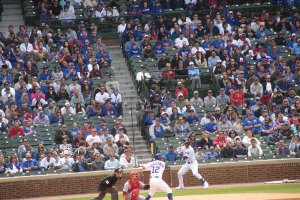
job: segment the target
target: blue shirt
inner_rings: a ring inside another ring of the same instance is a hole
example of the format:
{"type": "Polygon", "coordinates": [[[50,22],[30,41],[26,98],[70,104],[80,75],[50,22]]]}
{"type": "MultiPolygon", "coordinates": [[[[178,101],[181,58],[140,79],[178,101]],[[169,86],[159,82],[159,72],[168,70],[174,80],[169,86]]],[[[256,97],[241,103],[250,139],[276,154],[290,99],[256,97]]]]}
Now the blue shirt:
{"type": "Polygon", "coordinates": [[[214,124],[208,123],[207,122],[204,126],[204,130],[205,130],[211,133],[215,132],[217,129],[217,123],[212,123],[214,124]]]}
{"type": "MultiPolygon", "coordinates": [[[[39,162],[38,164],[37,160],[33,159],[29,161],[27,161],[27,160],[22,163],[22,167],[24,171],[25,168],[27,168],[33,165],[37,167],[39,166],[39,162]]],[[[37,170],[39,169],[35,169],[33,170],[37,170]]]]}
{"type": "Polygon", "coordinates": [[[190,124],[192,124],[196,122],[200,122],[200,118],[196,115],[193,117],[190,116],[186,117],[186,121],[190,124]]]}
{"type": "Polygon", "coordinates": [[[217,159],[221,158],[220,157],[220,155],[218,153],[214,152],[210,152],[206,153],[206,159],[209,160],[213,157],[215,157],[217,159]]]}
{"type": "Polygon", "coordinates": [[[167,161],[173,162],[177,160],[178,158],[178,153],[175,151],[172,152],[168,151],[167,151],[164,156],[167,161]]]}
{"type": "Polygon", "coordinates": [[[164,130],[162,126],[154,126],[154,134],[156,138],[163,138],[164,136],[165,131],[164,130]]]}

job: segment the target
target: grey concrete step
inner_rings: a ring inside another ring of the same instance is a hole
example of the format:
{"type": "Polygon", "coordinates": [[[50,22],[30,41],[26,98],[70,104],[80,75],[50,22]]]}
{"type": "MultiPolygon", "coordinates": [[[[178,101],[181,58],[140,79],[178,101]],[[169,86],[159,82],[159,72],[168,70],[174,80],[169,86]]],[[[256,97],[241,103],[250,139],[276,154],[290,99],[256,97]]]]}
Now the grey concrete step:
{"type": "Polygon", "coordinates": [[[21,5],[19,4],[13,3],[15,4],[3,4],[3,10],[10,9],[21,9],[21,5]]]}
{"type": "Polygon", "coordinates": [[[19,9],[12,8],[14,9],[4,9],[2,14],[4,15],[8,14],[13,13],[17,15],[21,15],[20,14],[22,15],[22,11],[19,7],[19,9]]]}
{"type": "Polygon", "coordinates": [[[2,20],[7,21],[23,21],[23,16],[21,15],[4,15],[3,17],[2,15],[2,20]]]}
{"type": "Polygon", "coordinates": [[[22,2],[19,0],[2,0],[2,4],[4,5],[5,4],[19,4],[22,2]]]}

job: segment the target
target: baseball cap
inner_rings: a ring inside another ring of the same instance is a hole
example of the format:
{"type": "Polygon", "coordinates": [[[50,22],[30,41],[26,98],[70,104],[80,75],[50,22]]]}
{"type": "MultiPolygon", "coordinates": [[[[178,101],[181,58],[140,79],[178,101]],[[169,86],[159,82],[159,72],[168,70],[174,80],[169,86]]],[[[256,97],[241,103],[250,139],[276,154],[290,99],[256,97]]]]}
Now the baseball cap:
{"type": "Polygon", "coordinates": [[[249,112],[248,115],[253,115],[253,112],[249,112]]]}
{"type": "Polygon", "coordinates": [[[189,64],[190,65],[194,65],[194,62],[190,61],[189,64]]]}
{"type": "Polygon", "coordinates": [[[220,118],[221,117],[223,119],[227,118],[225,114],[221,114],[220,118]]]}
{"type": "Polygon", "coordinates": [[[160,122],[162,120],[160,118],[156,118],[155,120],[160,122]]]}
{"type": "Polygon", "coordinates": [[[210,150],[215,149],[214,146],[210,146],[210,150]]]}
{"type": "Polygon", "coordinates": [[[169,144],[168,147],[171,148],[169,147],[174,147],[174,145],[173,144],[169,144]]]}
{"type": "Polygon", "coordinates": [[[67,102],[66,101],[65,106],[70,106],[70,104],[71,103],[67,102]]]}
{"type": "Polygon", "coordinates": [[[222,63],[222,60],[220,59],[216,61],[218,62],[216,63],[222,63]]]}
{"type": "Polygon", "coordinates": [[[202,147],[198,147],[197,150],[202,150],[203,148],[202,147]]]}
{"type": "Polygon", "coordinates": [[[155,93],[154,96],[156,97],[160,97],[160,94],[159,93],[155,93]]]}
{"type": "Polygon", "coordinates": [[[192,93],[196,94],[199,94],[199,92],[197,90],[192,93]]]}
{"type": "Polygon", "coordinates": [[[211,115],[210,120],[214,121],[214,117],[212,116],[211,115]]]}
{"type": "Polygon", "coordinates": [[[261,102],[260,101],[259,106],[263,106],[264,104],[265,103],[261,102]]]}
{"type": "Polygon", "coordinates": [[[44,118],[45,117],[45,113],[44,112],[40,112],[39,116],[40,114],[40,118],[44,118]]]}
{"type": "Polygon", "coordinates": [[[178,83],[177,81],[177,85],[182,85],[182,82],[179,81],[178,83]]]}
{"type": "Polygon", "coordinates": [[[225,91],[225,89],[224,88],[220,88],[220,91],[225,91]]]}
{"type": "Polygon", "coordinates": [[[191,142],[189,140],[185,140],[184,144],[189,144],[191,142]]]}
{"type": "Polygon", "coordinates": [[[161,115],[168,114],[166,112],[162,112],[161,115]]]}
{"type": "Polygon", "coordinates": [[[228,13],[231,14],[233,14],[233,11],[230,10],[228,13]]]}

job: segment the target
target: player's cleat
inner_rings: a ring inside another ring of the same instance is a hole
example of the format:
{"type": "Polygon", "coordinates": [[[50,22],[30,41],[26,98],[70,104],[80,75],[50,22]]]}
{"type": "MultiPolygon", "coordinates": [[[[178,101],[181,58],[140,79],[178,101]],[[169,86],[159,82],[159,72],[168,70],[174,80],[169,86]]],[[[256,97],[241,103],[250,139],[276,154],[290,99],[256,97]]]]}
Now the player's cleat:
{"type": "Polygon", "coordinates": [[[183,190],[185,188],[183,187],[179,187],[179,186],[174,189],[179,190],[183,190]]]}
{"type": "Polygon", "coordinates": [[[204,185],[204,189],[208,189],[209,187],[208,181],[207,183],[205,180],[204,185]]]}

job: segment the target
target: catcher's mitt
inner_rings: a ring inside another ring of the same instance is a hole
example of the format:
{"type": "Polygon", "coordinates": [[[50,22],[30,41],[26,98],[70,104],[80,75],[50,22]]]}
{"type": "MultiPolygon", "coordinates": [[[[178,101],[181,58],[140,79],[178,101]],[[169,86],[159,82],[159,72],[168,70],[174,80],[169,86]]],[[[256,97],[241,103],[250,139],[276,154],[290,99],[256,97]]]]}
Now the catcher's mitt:
{"type": "Polygon", "coordinates": [[[150,187],[150,185],[146,184],[144,187],[145,190],[148,190],[150,187]]]}

